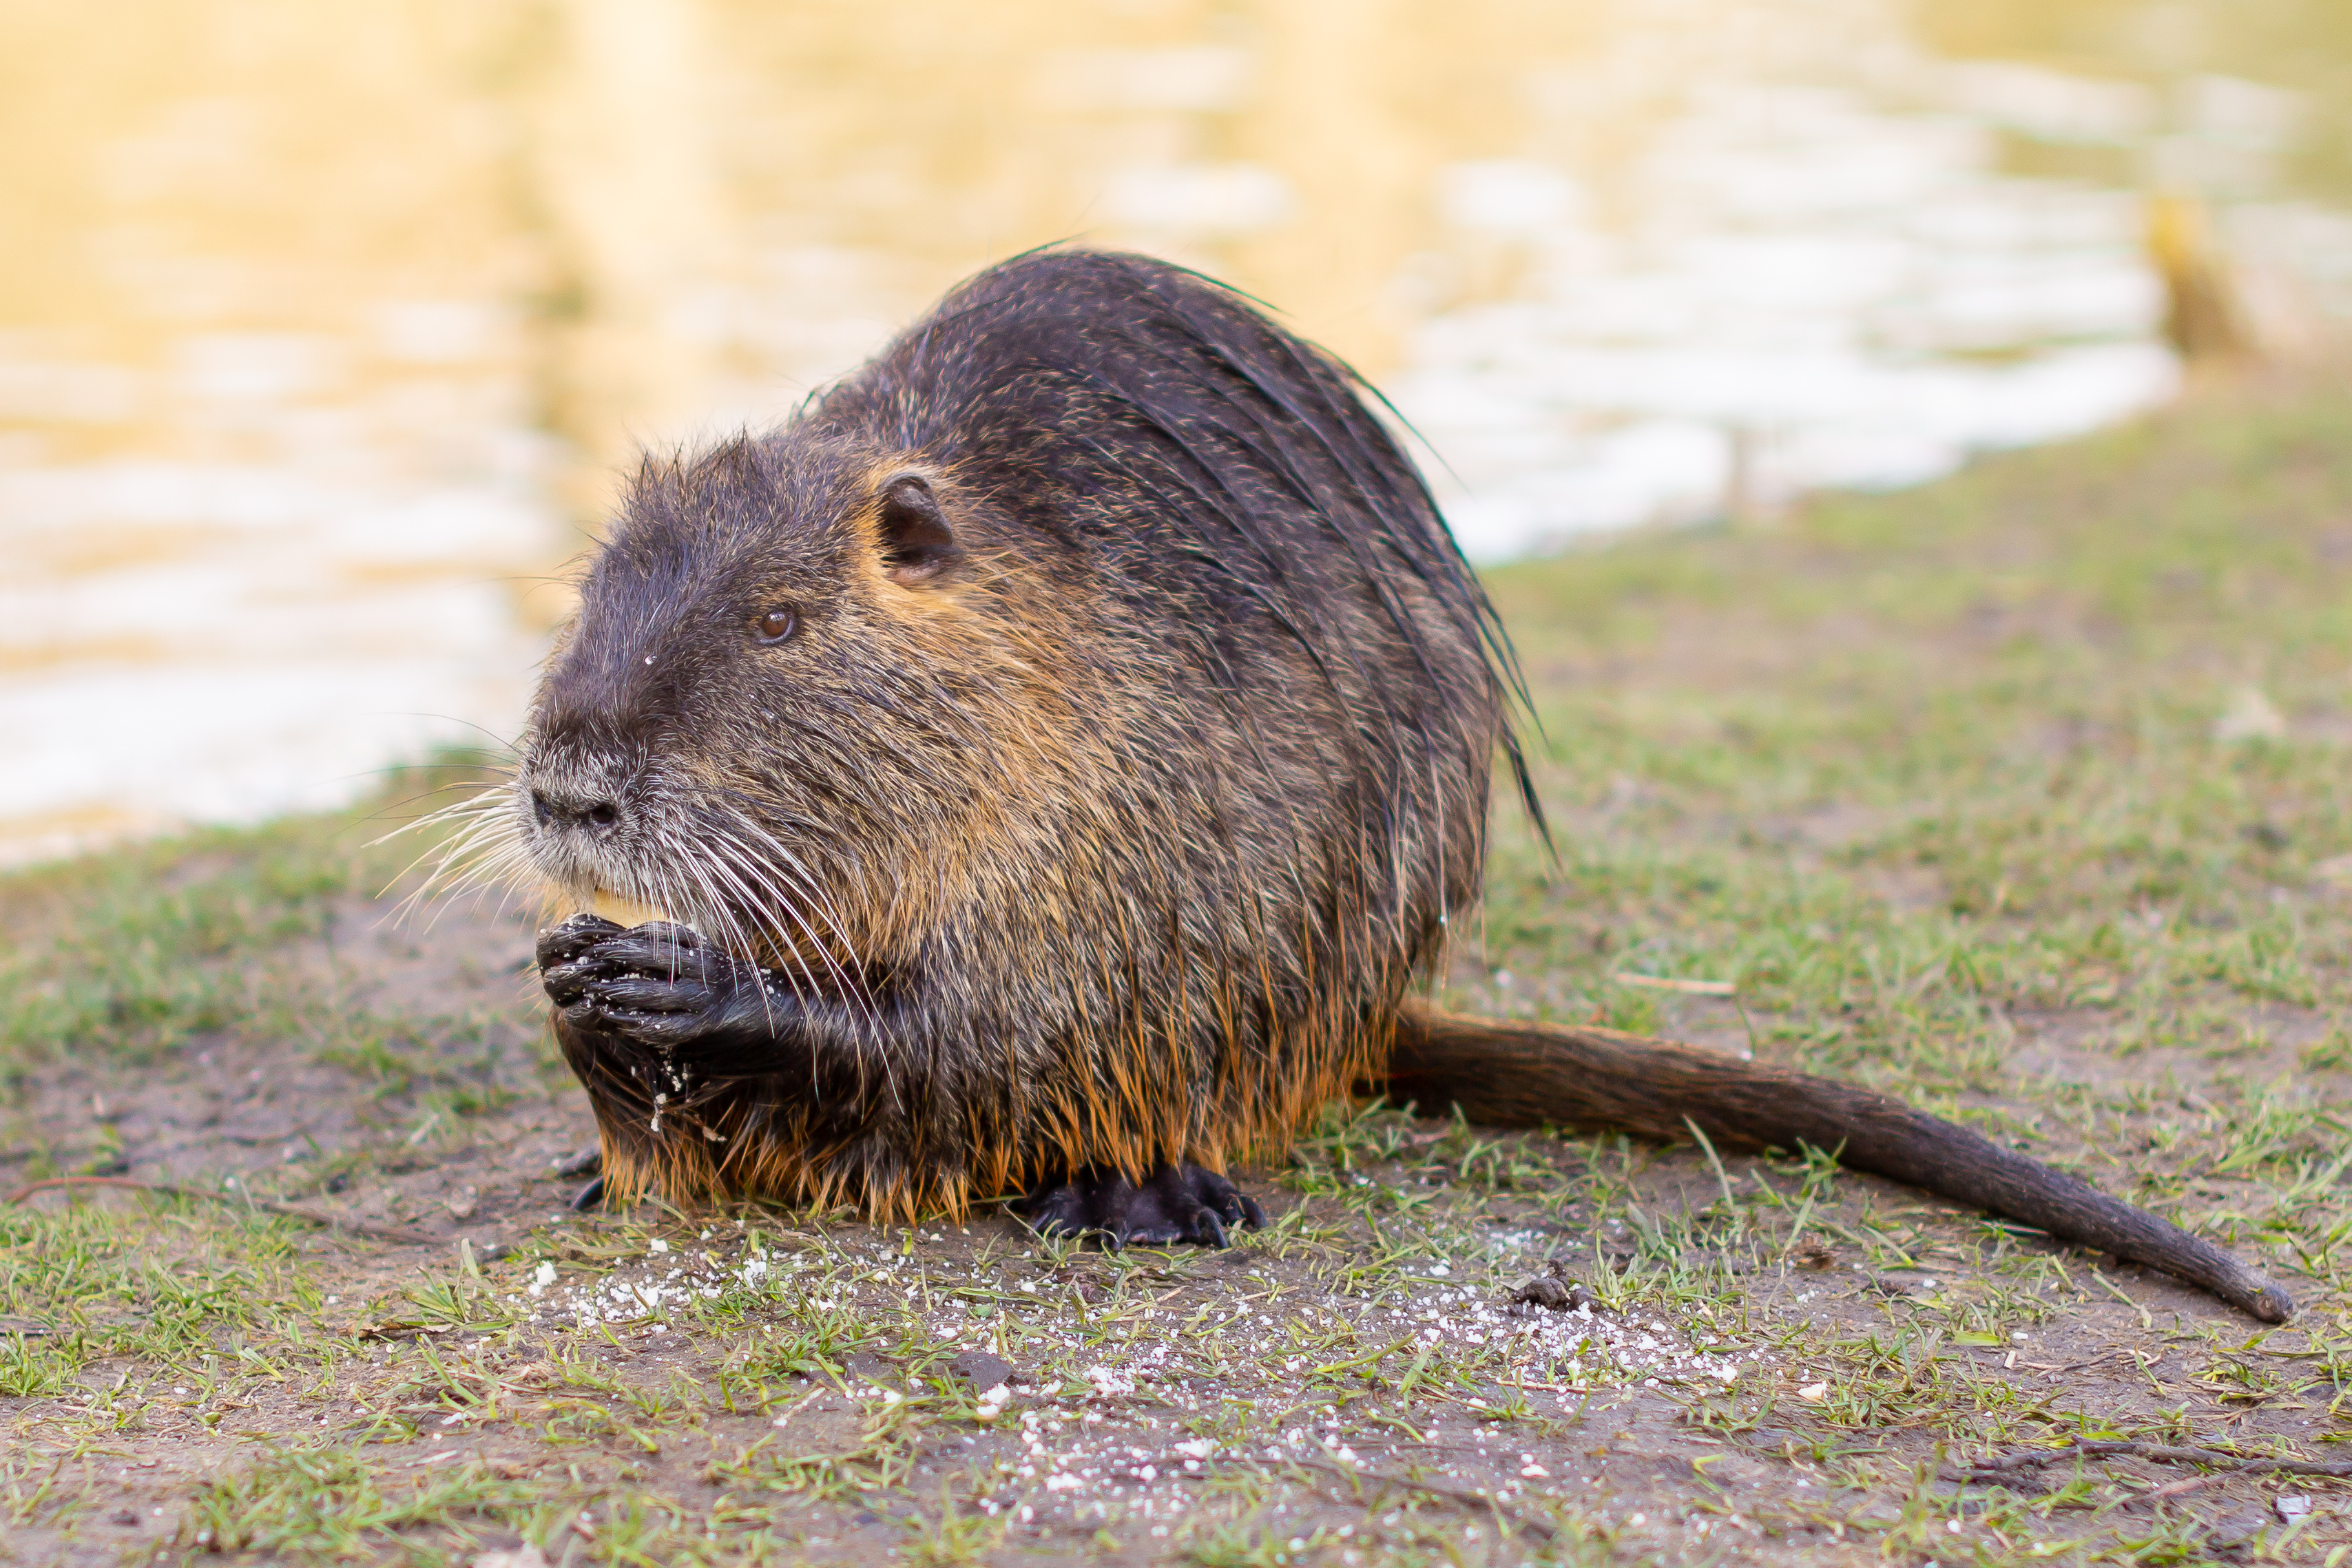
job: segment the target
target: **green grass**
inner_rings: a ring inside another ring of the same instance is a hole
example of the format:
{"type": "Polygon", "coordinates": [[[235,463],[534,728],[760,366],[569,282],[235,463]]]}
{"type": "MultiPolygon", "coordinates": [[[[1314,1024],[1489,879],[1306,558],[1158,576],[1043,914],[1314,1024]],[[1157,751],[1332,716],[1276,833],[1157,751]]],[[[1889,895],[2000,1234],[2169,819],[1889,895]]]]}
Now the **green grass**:
{"type": "Polygon", "coordinates": [[[0,881],[0,1180],[129,1168],[225,1193],[401,1215],[443,1241],[394,1251],[226,1202],[48,1195],[0,1217],[0,1561],[445,1562],[530,1541],[553,1563],[1170,1561],[1213,1564],[1756,1562],[2000,1563],[2352,1563],[2352,1487],[2118,1460],[2051,1466],[2033,1484],[1953,1486],[1940,1472],[1985,1453],[2106,1436],[2327,1458],[2352,1447],[2352,393],[2317,375],[2207,390],[2166,416],[2064,448],[1999,458],[1920,492],[1822,501],[1767,526],[1645,536],[1493,574],[1537,695],[1538,779],[1556,824],[1556,858],[1502,809],[1482,937],[1442,977],[1450,1005],[1678,1034],[1864,1081],[1975,1125],[2211,1236],[2288,1281],[2305,1310],[2274,1332],[2160,1281],[1837,1167],[1818,1152],[1763,1159],[1488,1130],[1378,1107],[1332,1107],[1260,1185],[1277,1218],[1231,1253],[1096,1252],[1034,1239],[997,1217],[891,1230],[786,1210],[564,1218],[539,1156],[581,1126],[578,1097],[535,1030],[520,928],[479,922],[436,948],[362,936],[398,863],[363,812],[139,847],[0,881]],[[222,1077],[297,1083],[318,1135],[247,1134],[222,1077]],[[1591,1318],[1504,1311],[1511,1288],[1555,1265],[1599,1303],[1591,1318]],[[950,1368],[973,1350],[1002,1357],[1023,1379],[993,1404],[950,1368]],[[215,1093],[220,1124],[163,1136],[155,1104],[215,1093]],[[1729,998],[1662,990],[1641,977],[1731,982],[1729,998]],[[2299,1523],[2269,1507],[2284,1492],[2314,1500],[2299,1523]]]}

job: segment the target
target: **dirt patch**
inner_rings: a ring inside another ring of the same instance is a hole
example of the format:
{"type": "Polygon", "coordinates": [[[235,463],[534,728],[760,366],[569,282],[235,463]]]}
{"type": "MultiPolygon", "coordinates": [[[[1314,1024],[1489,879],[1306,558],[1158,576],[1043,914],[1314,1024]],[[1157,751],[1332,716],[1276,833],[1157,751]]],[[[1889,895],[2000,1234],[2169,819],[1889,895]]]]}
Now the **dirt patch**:
{"type": "Polygon", "coordinates": [[[528,953],[533,924],[527,916],[465,904],[404,920],[394,899],[335,902],[318,937],[280,946],[269,956],[279,994],[316,1003],[315,1011],[288,1011],[284,1033],[235,1026],[204,1031],[135,1068],[73,1054],[32,1069],[6,1124],[12,1162],[172,1183],[204,1181],[227,1191],[265,1188],[321,1211],[391,1221],[481,1249],[511,1243],[563,1207],[555,1166],[594,1142],[593,1119],[544,1045],[544,1026],[528,997],[536,982],[513,955],[528,953]]]}
{"type": "MultiPolygon", "coordinates": [[[[16,1128],[59,1152],[113,1146],[131,1176],[215,1185],[415,1227],[432,1244],[393,1248],[271,1220],[310,1303],[269,1326],[222,1324],[174,1358],[89,1356],[67,1389],[0,1406],[52,1501],[32,1501],[20,1464],[13,1561],[100,1563],[133,1552],[459,1557],[535,1541],[555,1559],[621,1560],[638,1550],[727,1557],[1052,1552],[1150,1562],[1181,1550],[1202,1561],[1597,1553],[1734,1562],[1882,1562],[1891,1542],[1972,1552],[2066,1545],[2092,1531],[2240,1531],[2249,1551],[2287,1528],[2280,1499],[2314,1498],[2298,1539],[2347,1523],[2336,1483],[2104,1458],[1969,1482],[1955,1459],[2118,1430],[2159,1430],[2244,1451],[2305,1443],[2328,1423],[2311,1335],[2257,1336],[2224,1307],[2166,1280],[2056,1249],[1883,1183],[1812,1167],[1511,1135],[1382,1113],[1331,1124],[1292,1170],[1247,1181],[1276,1219],[1232,1251],[1108,1254],[1044,1243],[1002,1217],[898,1231],[799,1214],[573,1216],[555,1166],[590,1136],[582,1096],[554,1068],[511,958],[530,939],[522,918],[454,908],[425,931],[379,924],[380,905],[343,901],[320,934],[280,951],[286,982],[354,1017],[432,1008],[392,1068],[347,1039],[221,1031],[129,1073],[81,1060],[30,1075],[16,1128]]],[[[2024,1067],[2072,1071],[2072,1020],[2047,1019],[2024,1067]]],[[[158,1222],[141,1202],[100,1197],[127,1239],[158,1222]]],[[[237,1221],[232,1204],[171,1209],[181,1230],[237,1221]]]]}

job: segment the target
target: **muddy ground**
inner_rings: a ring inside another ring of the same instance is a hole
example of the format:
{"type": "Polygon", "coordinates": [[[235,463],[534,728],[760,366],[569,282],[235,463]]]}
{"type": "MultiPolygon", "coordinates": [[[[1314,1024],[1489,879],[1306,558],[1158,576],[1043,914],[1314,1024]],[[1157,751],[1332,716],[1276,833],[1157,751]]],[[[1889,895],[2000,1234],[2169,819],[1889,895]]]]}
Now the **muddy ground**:
{"type": "MultiPolygon", "coordinates": [[[[583,1098],[553,1060],[525,972],[532,920],[464,904],[404,922],[385,902],[341,899],[318,934],[277,949],[284,978],[358,1014],[468,1019],[400,1089],[353,1054],[221,1030],[138,1072],[62,1060],[25,1084],[14,1161],[222,1190],[223,1202],[153,1202],[131,1192],[56,1191],[36,1205],[97,1204],[164,1266],[258,1193],[417,1234],[407,1245],[284,1219],[257,1225],[308,1305],[270,1322],[221,1324],[171,1358],[93,1354],[61,1389],[0,1406],[17,1452],[18,1510],[5,1560],[94,1563],[227,1549],[451,1561],[536,1541],[552,1562],[905,1554],[1231,1562],[1410,1556],[1738,1562],[2008,1559],[2093,1538],[2210,1555],[2318,1561],[2352,1532],[2344,1485],[2127,1458],[2059,1461],[1979,1485],[1955,1479],[1960,1461],[2125,1432],[2263,1453],[2332,1435],[2329,1339],[2258,1327],[2196,1291],[2109,1260],[2064,1252],[1873,1178],[1748,1159],[1520,1135],[1376,1114],[1247,1185],[1276,1221],[1227,1252],[1103,1252],[1045,1244],[1001,1214],[909,1232],[793,1213],[574,1215],[564,1166],[594,1142],[583,1098]],[[1514,1301],[1523,1285],[1558,1276],[1557,1307],[1514,1301]]],[[[2026,1071],[2082,1071],[2081,1019],[2017,1019],[2026,1071]]],[[[1678,998],[1667,1027],[1735,1049],[1746,1030],[1728,1003],[1678,998]]],[[[2136,1079],[2192,1096],[2213,1063],[2161,1050],[2136,1058],[2136,1079]]],[[[2277,1031],[2284,1052],[2316,1019],[2277,1031]]]]}

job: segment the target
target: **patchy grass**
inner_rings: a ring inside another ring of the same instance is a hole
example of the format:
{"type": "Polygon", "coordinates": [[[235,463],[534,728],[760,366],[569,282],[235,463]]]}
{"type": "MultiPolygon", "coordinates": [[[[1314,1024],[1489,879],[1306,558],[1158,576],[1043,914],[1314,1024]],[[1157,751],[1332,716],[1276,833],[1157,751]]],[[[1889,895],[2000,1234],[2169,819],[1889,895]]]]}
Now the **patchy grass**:
{"type": "Polygon", "coordinates": [[[2332,1478],[2180,1464],[2151,1445],[2324,1461],[2352,1458],[2352,401],[2332,379],[2211,389],[2158,421],[1897,496],[1825,502],[1762,529],[1646,537],[1495,575],[1537,691],[1556,862],[1505,812],[1482,939],[1444,978],[1451,1005],[1663,1031],[1866,1081],[1973,1124],[2263,1260],[2305,1303],[2294,1325],[2267,1331],[2186,1290],[1805,1155],[1762,1159],[1485,1130],[1378,1107],[1335,1108],[1254,1186],[1276,1218],[1228,1253],[1095,1252],[1037,1240],[999,1216],[890,1231],[809,1212],[572,1216],[554,1166],[590,1139],[584,1107],[541,1037],[522,915],[462,905],[387,925],[397,869],[360,816],[155,844],[0,881],[0,1181],[93,1174],[178,1184],[220,1200],[82,1188],[0,1208],[0,1562],[460,1562],[530,1545],[551,1563],[1089,1560],[1267,1565],[1522,1562],[2120,1563],[2352,1562],[2352,1489],[2332,1478]],[[1982,1475],[1972,1463],[2101,1438],[2143,1448],[1982,1475]],[[281,1202],[425,1239],[389,1243],[268,1212],[281,1202]],[[1534,1278],[1562,1308],[1511,1301],[1534,1278]]]}

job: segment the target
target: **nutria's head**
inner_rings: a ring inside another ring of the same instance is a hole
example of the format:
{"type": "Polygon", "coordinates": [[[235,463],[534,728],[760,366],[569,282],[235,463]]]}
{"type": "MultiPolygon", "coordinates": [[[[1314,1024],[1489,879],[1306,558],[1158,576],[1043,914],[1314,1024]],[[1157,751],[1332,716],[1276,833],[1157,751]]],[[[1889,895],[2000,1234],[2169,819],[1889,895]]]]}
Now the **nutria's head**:
{"type": "Polygon", "coordinates": [[[583,581],[580,608],[548,664],[520,750],[509,819],[529,864],[573,909],[618,904],[692,923],[729,946],[807,974],[861,962],[858,907],[919,868],[924,845],[952,831],[972,780],[957,760],[980,742],[966,672],[989,639],[988,617],[970,603],[981,570],[971,507],[943,473],[911,456],[790,437],[740,441],[690,463],[647,465],[583,581]]]}

